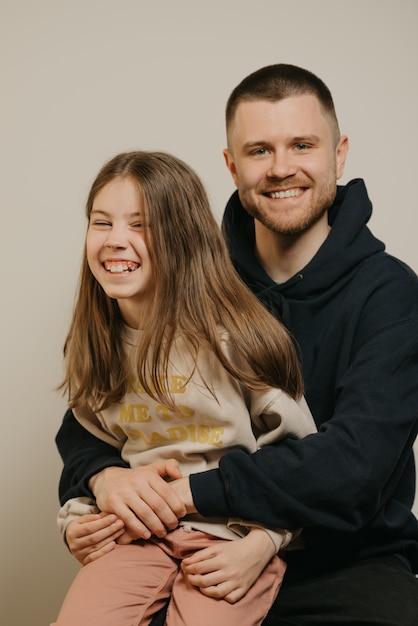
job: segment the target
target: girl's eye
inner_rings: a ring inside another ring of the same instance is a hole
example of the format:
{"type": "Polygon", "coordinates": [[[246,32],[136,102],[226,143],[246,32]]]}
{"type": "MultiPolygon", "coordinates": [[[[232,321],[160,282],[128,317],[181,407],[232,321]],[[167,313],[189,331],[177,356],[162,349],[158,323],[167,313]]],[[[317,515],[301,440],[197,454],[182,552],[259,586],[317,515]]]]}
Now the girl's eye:
{"type": "Polygon", "coordinates": [[[145,230],[146,228],[150,228],[150,224],[148,220],[147,222],[146,219],[143,219],[143,220],[135,222],[132,225],[133,228],[140,230],[145,230]]]}
{"type": "Polygon", "coordinates": [[[96,220],[92,222],[93,227],[94,226],[103,227],[111,226],[110,222],[108,222],[101,220],[96,220]]]}

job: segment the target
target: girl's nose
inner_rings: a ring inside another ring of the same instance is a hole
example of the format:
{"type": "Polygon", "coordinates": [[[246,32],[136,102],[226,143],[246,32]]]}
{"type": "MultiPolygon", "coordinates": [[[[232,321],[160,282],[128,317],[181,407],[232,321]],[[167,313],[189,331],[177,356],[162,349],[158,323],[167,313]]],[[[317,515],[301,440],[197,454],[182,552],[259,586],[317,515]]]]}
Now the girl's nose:
{"type": "Polygon", "coordinates": [[[127,248],[127,238],[125,233],[123,229],[119,228],[112,227],[105,242],[105,246],[113,249],[118,248],[127,248]]]}

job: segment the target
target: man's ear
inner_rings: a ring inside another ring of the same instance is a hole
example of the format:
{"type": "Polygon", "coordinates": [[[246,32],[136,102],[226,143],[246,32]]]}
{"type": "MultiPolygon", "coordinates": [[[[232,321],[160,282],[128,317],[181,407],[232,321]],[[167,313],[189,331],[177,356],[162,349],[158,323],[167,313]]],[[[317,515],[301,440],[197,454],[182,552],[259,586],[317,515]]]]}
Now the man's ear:
{"type": "Polygon", "coordinates": [[[338,143],[336,150],[336,174],[337,180],[341,178],[343,174],[344,170],[345,163],[349,148],[349,143],[347,135],[342,135],[338,143]]]}
{"type": "Polygon", "coordinates": [[[236,186],[237,188],[238,186],[236,169],[233,157],[229,150],[226,147],[223,151],[223,153],[226,165],[230,172],[236,186]]]}

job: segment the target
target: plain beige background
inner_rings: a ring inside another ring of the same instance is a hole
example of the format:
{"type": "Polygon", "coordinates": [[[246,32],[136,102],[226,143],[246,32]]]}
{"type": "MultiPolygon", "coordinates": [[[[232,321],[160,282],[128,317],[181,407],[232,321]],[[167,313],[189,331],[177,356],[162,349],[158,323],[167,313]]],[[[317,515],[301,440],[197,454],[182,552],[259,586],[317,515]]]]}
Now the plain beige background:
{"type": "Polygon", "coordinates": [[[294,2],[278,0],[165,0],[0,0],[1,134],[0,150],[1,200],[1,422],[0,623],[5,626],[47,626],[53,619],[77,566],[64,547],[56,530],[57,486],[61,464],[53,442],[67,403],[53,391],[62,373],[61,350],[70,317],[84,237],[83,209],[88,187],[102,163],[119,151],[140,148],[172,151],[195,167],[207,186],[217,217],[234,188],[223,163],[225,100],[234,86],[247,74],[264,65],[277,62],[297,63],[319,74],[333,91],[342,131],[350,136],[351,150],[343,182],[358,175],[365,178],[375,209],[371,224],[375,234],[387,243],[388,250],[418,269],[416,196],[418,131],[417,32],[418,5],[416,0],[299,0],[294,2]]]}

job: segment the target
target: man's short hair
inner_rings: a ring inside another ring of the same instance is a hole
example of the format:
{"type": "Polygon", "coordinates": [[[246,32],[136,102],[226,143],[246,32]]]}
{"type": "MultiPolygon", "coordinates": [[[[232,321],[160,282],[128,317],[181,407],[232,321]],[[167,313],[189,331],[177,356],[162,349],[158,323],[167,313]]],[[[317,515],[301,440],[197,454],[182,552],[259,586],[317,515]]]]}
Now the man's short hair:
{"type": "Polygon", "coordinates": [[[340,135],[339,127],[332,96],[330,91],[323,81],[310,71],[290,64],[274,64],[262,68],[250,74],[239,83],[232,92],[228,99],[226,107],[226,122],[227,134],[239,104],[244,101],[266,100],[274,102],[293,96],[314,95],[318,100],[324,112],[330,118],[336,143],[338,142],[340,135]]]}

